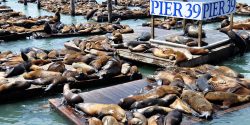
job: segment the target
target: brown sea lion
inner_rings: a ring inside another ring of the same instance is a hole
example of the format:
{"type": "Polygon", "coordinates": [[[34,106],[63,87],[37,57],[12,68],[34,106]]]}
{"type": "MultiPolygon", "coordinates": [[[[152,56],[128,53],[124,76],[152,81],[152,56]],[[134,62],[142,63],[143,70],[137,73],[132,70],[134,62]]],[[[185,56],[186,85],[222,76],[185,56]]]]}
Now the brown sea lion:
{"type": "Polygon", "coordinates": [[[199,113],[200,113],[200,117],[211,118],[213,112],[213,108],[211,103],[209,101],[208,102],[204,96],[200,95],[196,92],[189,90],[183,90],[181,97],[183,101],[187,102],[193,109],[199,113]]]}
{"type": "Polygon", "coordinates": [[[209,50],[207,49],[202,49],[204,48],[199,49],[193,48],[188,48],[188,52],[189,50],[191,54],[196,55],[204,55],[209,53],[209,50]]]}
{"type": "Polygon", "coordinates": [[[101,70],[98,75],[99,75],[100,79],[107,78],[109,78],[120,74],[121,72],[121,64],[120,60],[113,58],[111,58],[101,69],[101,70]]]}
{"type": "Polygon", "coordinates": [[[102,118],[102,121],[103,125],[120,125],[118,121],[112,116],[106,116],[102,118]]]}
{"type": "Polygon", "coordinates": [[[188,104],[183,101],[178,97],[177,98],[169,107],[174,109],[178,109],[188,114],[191,114],[195,116],[199,116],[199,114],[191,108],[190,107],[188,104]]]}
{"type": "Polygon", "coordinates": [[[132,52],[143,52],[147,50],[151,47],[149,44],[140,44],[134,47],[129,47],[128,49],[132,52]]]}
{"type": "Polygon", "coordinates": [[[115,31],[113,31],[112,34],[112,38],[111,38],[114,42],[116,44],[123,43],[123,38],[122,33],[117,30],[115,31]]]}
{"type": "Polygon", "coordinates": [[[85,74],[92,74],[98,71],[93,67],[87,64],[82,62],[77,62],[79,63],[73,63],[72,65],[76,70],[77,68],[77,72],[78,71],[85,74]]]}
{"type": "Polygon", "coordinates": [[[242,78],[243,78],[245,77],[241,74],[235,71],[228,67],[224,66],[219,66],[217,69],[217,71],[222,73],[223,74],[229,77],[242,78]]]}
{"type": "Polygon", "coordinates": [[[145,108],[139,109],[136,110],[136,111],[142,114],[146,117],[148,118],[154,115],[159,114],[165,115],[172,111],[173,109],[167,107],[161,106],[150,106],[145,108]]]}
{"type": "Polygon", "coordinates": [[[6,70],[5,75],[6,78],[19,75],[27,71],[29,71],[30,68],[32,64],[31,63],[28,57],[23,53],[21,53],[21,56],[23,60],[23,62],[13,67],[6,70]]]}
{"type": "Polygon", "coordinates": [[[58,57],[59,56],[59,52],[57,50],[53,50],[49,52],[48,55],[49,60],[50,59],[54,59],[58,57]]]}
{"type": "Polygon", "coordinates": [[[59,72],[48,71],[42,70],[34,70],[36,71],[32,71],[24,74],[23,77],[26,79],[32,79],[30,80],[39,78],[54,77],[60,76],[63,74],[59,72]]]}
{"type": "Polygon", "coordinates": [[[94,68],[98,70],[102,68],[102,66],[103,66],[107,63],[110,58],[111,60],[111,57],[109,56],[100,56],[98,57],[94,60],[91,62],[90,61],[90,65],[94,67],[94,68]]]}
{"type": "Polygon", "coordinates": [[[103,125],[102,121],[99,119],[95,117],[92,117],[88,119],[88,124],[91,125],[103,125]]]}
{"type": "Polygon", "coordinates": [[[69,104],[73,104],[74,105],[79,103],[83,103],[84,101],[84,99],[78,94],[76,93],[78,92],[75,92],[70,89],[70,85],[69,84],[65,84],[63,88],[63,96],[65,99],[68,105],[69,104]]]}
{"type": "Polygon", "coordinates": [[[129,121],[128,122],[129,125],[147,125],[147,118],[143,115],[140,113],[137,112],[133,113],[133,118],[129,121]]]}
{"type": "Polygon", "coordinates": [[[92,116],[95,115],[99,116],[101,115],[105,115],[103,116],[109,115],[113,116],[116,120],[123,123],[126,122],[126,116],[125,112],[120,106],[113,104],[106,104],[90,103],[80,103],[76,104],[76,107],[83,111],[85,113],[92,116]]]}
{"type": "Polygon", "coordinates": [[[182,121],[182,118],[183,116],[181,111],[174,109],[176,110],[172,110],[174,111],[169,112],[167,116],[165,116],[164,121],[164,125],[180,125],[182,121]]]}
{"type": "Polygon", "coordinates": [[[209,93],[205,94],[205,98],[210,101],[222,101],[223,106],[220,108],[230,108],[232,105],[240,103],[249,102],[250,100],[250,95],[238,95],[233,93],[225,92],[207,92],[209,93]]]}
{"type": "Polygon", "coordinates": [[[133,103],[137,101],[141,101],[146,99],[159,98],[160,98],[166,95],[167,94],[175,94],[180,95],[179,90],[179,88],[174,86],[170,86],[165,85],[157,87],[155,90],[154,90],[144,94],[130,96],[125,98],[121,99],[119,103],[120,106],[126,109],[130,108],[133,103]]]}
{"type": "Polygon", "coordinates": [[[59,61],[60,62],[55,62],[50,65],[47,70],[50,71],[58,72],[62,73],[66,70],[65,65],[63,62],[59,61]]]}
{"type": "Polygon", "coordinates": [[[46,60],[48,57],[47,53],[41,50],[40,50],[36,52],[36,57],[39,59],[46,60]]]}
{"type": "Polygon", "coordinates": [[[176,51],[174,54],[175,60],[175,64],[177,64],[184,61],[188,60],[188,59],[185,54],[179,51],[176,51]]]}
{"type": "Polygon", "coordinates": [[[31,86],[31,82],[27,81],[16,81],[12,83],[0,83],[0,93],[10,92],[13,91],[13,92],[15,91],[24,90],[30,87],[31,86]]]}
{"type": "Polygon", "coordinates": [[[72,63],[77,62],[81,62],[88,63],[95,59],[97,57],[95,55],[91,54],[89,54],[83,55],[79,53],[77,54],[69,54],[65,55],[65,56],[63,60],[64,63],[67,64],[71,65],[72,63]]]}
{"type": "Polygon", "coordinates": [[[157,123],[159,117],[161,116],[158,115],[153,115],[155,116],[151,116],[148,120],[148,125],[158,125],[158,121],[157,123]]]}
{"type": "Polygon", "coordinates": [[[132,104],[130,108],[131,109],[138,109],[143,108],[154,105],[163,106],[167,107],[175,101],[176,97],[176,95],[174,94],[169,94],[162,98],[151,98],[140,101],[137,101],[132,104]]]}
{"type": "Polygon", "coordinates": [[[66,42],[65,44],[64,42],[64,47],[69,50],[72,50],[77,52],[81,52],[81,49],[77,46],[76,46],[74,42],[66,42]]]}

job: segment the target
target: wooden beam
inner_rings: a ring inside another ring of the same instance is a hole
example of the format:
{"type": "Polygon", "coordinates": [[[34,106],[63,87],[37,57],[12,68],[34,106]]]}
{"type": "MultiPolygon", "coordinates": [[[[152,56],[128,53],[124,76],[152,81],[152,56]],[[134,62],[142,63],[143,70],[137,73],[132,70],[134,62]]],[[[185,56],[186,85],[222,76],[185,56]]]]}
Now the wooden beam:
{"type": "Polygon", "coordinates": [[[231,13],[230,16],[230,30],[234,29],[233,28],[233,20],[234,22],[233,17],[233,13],[231,13]]]}
{"type": "Polygon", "coordinates": [[[202,20],[199,20],[199,25],[198,29],[199,27],[198,31],[199,29],[198,36],[198,47],[201,47],[202,37],[202,20]]]}
{"type": "Polygon", "coordinates": [[[154,24],[155,26],[154,20],[154,16],[152,14],[151,19],[151,38],[154,39],[155,37],[155,33],[154,24]]]}
{"type": "Polygon", "coordinates": [[[24,0],[24,5],[27,5],[27,0],[24,0]]]}
{"type": "Polygon", "coordinates": [[[70,11],[71,15],[75,15],[75,0],[70,0],[70,11]]]}
{"type": "Polygon", "coordinates": [[[107,0],[107,2],[108,6],[107,4],[108,10],[108,23],[112,23],[112,0],[107,0]]]}
{"type": "Polygon", "coordinates": [[[39,10],[41,7],[41,0],[37,0],[37,6],[39,10]]]}

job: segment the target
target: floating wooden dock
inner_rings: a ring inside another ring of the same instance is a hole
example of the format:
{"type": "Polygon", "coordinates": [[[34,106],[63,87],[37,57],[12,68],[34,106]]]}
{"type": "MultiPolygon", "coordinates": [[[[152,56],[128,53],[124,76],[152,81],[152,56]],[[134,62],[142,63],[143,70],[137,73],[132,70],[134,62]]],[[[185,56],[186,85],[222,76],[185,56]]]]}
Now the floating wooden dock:
{"type": "MultiPolygon", "coordinates": [[[[122,98],[126,97],[139,91],[148,84],[146,80],[142,79],[143,80],[139,80],[126,83],[112,86],[95,90],[87,92],[80,93],[80,96],[85,99],[83,100],[87,103],[96,103],[113,104],[117,104],[120,100],[122,98]]],[[[82,125],[87,123],[87,119],[88,117],[78,113],[75,109],[67,105],[62,105],[62,101],[59,97],[55,99],[49,99],[49,102],[52,108],[54,109],[73,123],[77,125],[82,125]]],[[[226,113],[227,113],[239,110],[250,106],[250,102],[242,105],[233,107],[229,109],[221,111],[216,111],[215,116],[222,116],[226,113]]],[[[188,115],[184,115],[185,118],[183,120],[182,125],[186,125],[193,124],[199,122],[204,121],[203,119],[199,119],[199,118],[188,115]]]]}
{"type": "MultiPolygon", "coordinates": [[[[0,99],[2,100],[6,100],[5,102],[1,101],[0,103],[8,103],[12,102],[21,101],[27,99],[38,97],[43,97],[56,94],[62,92],[63,85],[57,87],[51,91],[47,92],[43,91],[45,90],[45,87],[33,85],[31,85],[31,87],[25,90],[16,91],[12,91],[7,93],[4,93],[0,94],[0,99]]],[[[87,89],[93,87],[98,87],[114,85],[123,83],[131,81],[131,80],[137,80],[142,78],[143,77],[139,75],[139,76],[133,79],[129,76],[121,75],[119,75],[117,76],[103,80],[98,79],[86,80],[80,81],[72,84],[72,88],[87,89]]],[[[12,79],[22,80],[24,78],[16,77],[12,79]]],[[[12,81],[14,80],[10,80],[12,81]]]]}
{"type": "MultiPolygon", "coordinates": [[[[228,36],[223,33],[213,30],[209,30],[211,31],[207,31],[207,37],[203,39],[209,45],[203,48],[207,48],[210,50],[209,54],[205,55],[193,55],[192,58],[186,61],[182,62],[179,63],[178,66],[185,67],[190,67],[208,63],[213,64],[219,62],[220,62],[233,56],[237,53],[237,49],[229,42],[229,40],[228,36]]],[[[164,67],[167,66],[174,65],[174,61],[173,61],[166,59],[153,56],[151,53],[143,53],[131,52],[130,50],[126,49],[117,49],[118,53],[121,58],[126,59],[132,61],[139,62],[156,66],[164,67]]],[[[156,40],[151,42],[153,45],[165,48],[176,48],[175,44],[168,42],[163,42],[167,36],[171,36],[181,34],[181,31],[176,31],[160,29],[155,28],[156,40]],[[161,40],[160,42],[157,40],[161,40]]],[[[124,34],[123,36],[124,42],[134,40],[143,32],[150,32],[150,28],[148,27],[141,27],[143,28],[134,29],[135,33],[131,34],[124,34]]],[[[179,45],[178,48],[185,48],[188,46],[184,45],[179,45]]]]}

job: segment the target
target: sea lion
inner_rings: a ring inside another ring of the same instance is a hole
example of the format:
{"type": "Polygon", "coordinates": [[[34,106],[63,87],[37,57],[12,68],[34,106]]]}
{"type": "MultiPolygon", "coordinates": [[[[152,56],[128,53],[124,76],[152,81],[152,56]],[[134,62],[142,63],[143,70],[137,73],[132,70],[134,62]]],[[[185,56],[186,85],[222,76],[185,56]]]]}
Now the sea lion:
{"type": "Polygon", "coordinates": [[[131,125],[147,125],[147,118],[143,115],[141,113],[135,112],[133,114],[133,118],[128,121],[128,124],[131,125]]]}
{"type": "Polygon", "coordinates": [[[106,104],[90,103],[80,103],[76,104],[76,107],[83,111],[85,113],[92,116],[95,115],[99,116],[101,115],[105,115],[103,116],[109,115],[113,116],[116,120],[123,123],[126,122],[126,116],[125,112],[120,106],[113,104],[106,104]]]}
{"type": "Polygon", "coordinates": [[[150,47],[150,43],[147,41],[127,41],[127,42],[116,44],[111,45],[115,48],[119,49],[120,48],[130,48],[128,47],[133,48],[141,44],[145,44],[145,45],[149,44],[150,47]]]}
{"type": "Polygon", "coordinates": [[[188,48],[188,52],[189,50],[191,54],[194,55],[205,55],[209,53],[209,50],[207,49],[199,48],[201,49],[192,48],[188,48]]]}
{"type": "Polygon", "coordinates": [[[113,58],[111,58],[101,69],[101,70],[98,75],[99,75],[100,79],[107,78],[109,78],[120,74],[121,72],[121,64],[120,60],[113,58]]]}
{"type": "Polygon", "coordinates": [[[176,99],[169,107],[174,109],[178,109],[188,114],[191,114],[195,116],[199,116],[199,114],[191,108],[190,107],[188,104],[183,101],[178,97],[176,99]]]}
{"type": "Polygon", "coordinates": [[[84,101],[84,99],[78,94],[77,93],[79,92],[75,92],[70,89],[70,85],[69,84],[65,84],[63,88],[63,96],[65,99],[67,103],[67,104],[71,104],[74,105],[79,103],[83,103],[84,101]]]}
{"type": "Polygon", "coordinates": [[[76,69],[80,69],[78,71],[82,72],[80,73],[88,74],[92,74],[98,71],[93,67],[87,64],[82,62],[77,62],[79,63],[73,63],[72,66],[76,69]]]}
{"type": "Polygon", "coordinates": [[[201,115],[198,117],[205,117],[206,119],[211,118],[213,112],[213,108],[211,103],[204,98],[204,96],[200,95],[197,93],[191,90],[183,90],[182,94],[181,95],[181,99],[186,102],[196,111],[201,115]]]}
{"type": "Polygon", "coordinates": [[[54,77],[60,76],[63,74],[59,72],[48,71],[44,70],[36,70],[34,71],[33,71],[26,73],[23,75],[24,79],[32,79],[30,80],[39,78],[54,77]]]}
{"type": "Polygon", "coordinates": [[[44,25],[44,32],[48,34],[52,34],[52,29],[49,23],[50,22],[46,22],[44,25]]]}
{"type": "Polygon", "coordinates": [[[0,93],[2,93],[14,91],[24,90],[30,87],[31,86],[31,82],[29,81],[16,81],[12,83],[0,83],[0,93]]]}
{"type": "Polygon", "coordinates": [[[175,86],[184,89],[182,88],[191,89],[188,85],[185,84],[183,79],[181,75],[175,75],[172,82],[171,81],[169,85],[171,86],[175,86]]]}
{"type": "Polygon", "coordinates": [[[98,70],[102,68],[102,66],[103,66],[107,63],[110,58],[111,60],[111,57],[109,56],[98,56],[100,57],[96,57],[98,58],[96,59],[91,62],[90,61],[90,66],[92,66],[96,69],[98,70]]]}
{"type": "Polygon", "coordinates": [[[176,95],[172,94],[169,94],[162,98],[151,98],[140,101],[135,102],[131,105],[130,109],[138,109],[143,108],[154,105],[163,106],[168,107],[169,105],[173,103],[176,98],[176,95]]]}
{"type": "Polygon", "coordinates": [[[106,116],[102,118],[102,121],[103,125],[120,125],[118,121],[112,116],[106,116]]]}
{"type": "Polygon", "coordinates": [[[63,62],[59,61],[60,62],[55,62],[50,65],[49,66],[47,70],[50,71],[58,72],[62,73],[66,70],[65,65],[63,62]]]}
{"type": "Polygon", "coordinates": [[[174,111],[169,112],[167,116],[165,116],[164,121],[164,125],[180,125],[182,121],[182,116],[183,118],[182,112],[176,109],[172,110],[174,111]]]}
{"type": "Polygon", "coordinates": [[[46,60],[48,57],[47,53],[41,50],[37,50],[39,51],[36,51],[36,57],[39,59],[46,60]]]}
{"type": "MultiPolygon", "coordinates": [[[[195,25],[190,24],[186,24],[186,26],[184,30],[184,34],[190,37],[197,38],[198,38],[198,27],[193,26],[195,25]]],[[[206,31],[202,30],[202,38],[205,38],[206,37],[205,32],[206,31]]]]}
{"type": "Polygon", "coordinates": [[[73,42],[65,42],[64,45],[65,48],[69,50],[72,50],[77,52],[81,52],[81,49],[73,42]]]}
{"type": "Polygon", "coordinates": [[[221,23],[221,28],[223,28],[230,25],[230,21],[228,19],[224,19],[221,23]]]}
{"type": "Polygon", "coordinates": [[[171,36],[166,38],[165,40],[170,42],[182,44],[186,44],[185,45],[190,42],[195,41],[193,39],[189,38],[188,38],[184,36],[174,35],[176,36],[171,36]]]}
{"type": "Polygon", "coordinates": [[[224,66],[220,66],[216,69],[219,73],[220,72],[224,75],[228,76],[228,77],[243,78],[244,78],[244,75],[241,74],[236,71],[235,71],[228,67],[224,66]]]}
{"type": "Polygon", "coordinates": [[[57,50],[53,50],[49,52],[48,55],[49,60],[50,59],[54,59],[58,57],[59,56],[59,52],[57,50]]]}
{"type": "Polygon", "coordinates": [[[93,16],[98,9],[93,9],[89,11],[88,11],[86,15],[86,19],[88,20],[93,17],[93,16]]]}
{"type": "Polygon", "coordinates": [[[151,37],[151,33],[147,32],[142,32],[138,38],[137,37],[137,41],[149,41],[151,37]]]}
{"type": "Polygon", "coordinates": [[[230,108],[232,105],[240,103],[249,102],[250,100],[250,95],[238,95],[233,93],[225,92],[220,92],[216,91],[218,92],[207,92],[209,93],[205,94],[205,98],[210,101],[222,101],[222,105],[223,104],[221,108],[230,108]]]}
{"type": "Polygon", "coordinates": [[[155,116],[151,116],[148,120],[148,125],[158,125],[157,119],[161,116],[158,115],[153,115],[155,116]]]}
{"type": "Polygon", "coordinates": [[[102,121],[99,119],[95,117],[92,117],[88,119],[88,124],[91,125],[103,125],[102,121]]]}
{"type": "Polygon", "coordinates": [[[136,110],[136,111],[142,114],[146,117],[148,118],[156,114],[160,114],[165,115],[172,111],[173,109],[167,107],[159,106],[150,106],[145,108],[139,109],[136,110]]]}
{"type": "Polygon", "coordinates": [[[233,31],[228,31],[227,34],[232,42],[235,43],[236,47],[240,48],[239,49],[240,56],[243,56],[247,49],[247,44],[245,40],[233,31]]]}
{"type": "Polygon", "coordinates": [[[6,70],[5,74],[5,78],[6,78],[19,75],[25,73],[23,72],[29,71],[32,64],[31,63],[29,59],[26,54],[25,54],[21,52],[21,56],[23,60],[23,62],[19,64],[18,65],[13,67],[6,70]]]}
{"type": "Polygon", "coordinates": [[[213,85],[212,87],[209,83],[209,79],[213,77],[209,74],[204,74],[206,75],[203,75],[197,78],[196,82],[197,86],[201,92],[206,93],[212,91],[214,91],[213,85]]]}
{"type": "Polygon", "coordinates": [[[140,44],[134,47],[128,47],[128,49],[132,52],[144,52],[148,49],[152,47],[148,44],[140,44]]]}
{"type": "Polygon", "coordinates": [[[71,65],[72,63],[77,62],[81,62],[89,64],[87,63],[89,63],[96,58],[96,56],[92,54],[89,54],[83,55],[79,53],[75,53],[77,54],[66,54],[63,60],[64,63],[67,64],[71,65]]]}
{"type": "Polygon", "coordinates": [[[166,95],[167,94],[175,94],[180,95],[179,90],[179,88],[174,86],[170,86],[164,85],[162,86],[160,86],[149,92],[144,94],[130,96],[122,99],[120,100],[119,104],[122,108],[129,109],[134,102],[139,101],[146,100],[144,99],[160,98],[166,95]]]}

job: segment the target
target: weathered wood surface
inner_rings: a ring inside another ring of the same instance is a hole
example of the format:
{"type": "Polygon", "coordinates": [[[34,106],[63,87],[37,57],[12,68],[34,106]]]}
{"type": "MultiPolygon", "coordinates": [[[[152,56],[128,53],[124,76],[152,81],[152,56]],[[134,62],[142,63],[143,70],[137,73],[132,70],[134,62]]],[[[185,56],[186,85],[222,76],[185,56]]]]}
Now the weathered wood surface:
{"type": "MultiPolygon", "coordinates": [[[[117,104],[121,98],[123,98],[135,93],[148,84],[145,80],[137,80],[139,81],[135,81],[118,85],[108,87],[95,90],[87,92],[81,93],[80,92],[80,96],[84,98],[85,102],[98,103],[113,104],[117,104]]],[[[58,98],[54,99],[49,99],[49,102],[52,107],[53,108],[68,119],[69,120],[75,124],[79,125],[86,124],[87,121],[86,121],[88,117],[81,114],[80,114],[71,107],[66,105],[61,105],[62,100],[58,98]]],[[[224,115],[225,113],[229,113],[235,111],[246,108],[250,106],[250,103],[246,103],[241,105],[237,106],[224,110],[216,111],[214,115],[220,117],[224,115]]],[[[183,120],[182,125],[186,125],[193,124],[199,122],[204,121],[204,119],[199,119],[199,118],[188,115],[184,115],[185,118],[183,120]]]]}

